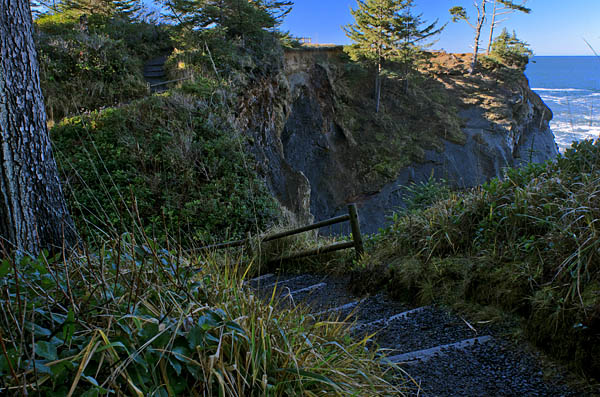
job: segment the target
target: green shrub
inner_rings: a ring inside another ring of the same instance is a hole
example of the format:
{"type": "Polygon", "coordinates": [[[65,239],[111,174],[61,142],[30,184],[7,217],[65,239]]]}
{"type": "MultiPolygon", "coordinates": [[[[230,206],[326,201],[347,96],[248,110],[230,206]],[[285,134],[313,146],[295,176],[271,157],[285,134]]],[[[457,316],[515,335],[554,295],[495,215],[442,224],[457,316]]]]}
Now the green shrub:
{"type": "Polygon", "coordinates": [[[409,185],[404,187],[408,197],[405,201],[407,211],[415,211],[422,210],[429,207],[439,201],[447,199],[452,191],[444,179],[438,180],[434,179],[432,174],[428,180],[420,183],[412,183],[409,185]]]}
{"type": "Polygon", "coordinates": [[[490,53],[490,58],[497,60],[509,66],[518,68],[524,70],[533,54],[527,43],[518,39],[515,32],[510,35],[505,27],[501,34],[495,38],[492,44],[492,49],[490,53]]]}
{"type": "Polygon", "coordinates": [[[50,120],[58,121],[65,116],[126,102],[148,94],[148,89],[143,77],[143,65],[146,58],[165,52],[171,45],[164,28],[144,23],[135,23],[122,19],[93,15],[88,18],[89,33],[79,32],[79,14],[72,11],[62,13],[45,16],[36,20],[37,33],[36,42],[39,54],[41,86],[46,100],[46,108],[50,120]]]}
{"type": "Polygon", "coordinates": [[[275,204],[263,183],[257,178],[252,160],[245,155],[243,139],[235,135],[224,113],[219,114],[219,107],[205,105],[182,95],[149,97],[119,108],[112,108],[64,120],[52,129],[51,134],[55,146],[57,159],[68,187],[67,196],[81,230],[89,229],[85,222],[99,225],[102,229],[121,233],[130,229],[131,220],[139,216],[130,212],[135,207],[149,235],[170,236],[186,244],[243,236],[246,232],[265,227],[275,216],[275,204]]]}

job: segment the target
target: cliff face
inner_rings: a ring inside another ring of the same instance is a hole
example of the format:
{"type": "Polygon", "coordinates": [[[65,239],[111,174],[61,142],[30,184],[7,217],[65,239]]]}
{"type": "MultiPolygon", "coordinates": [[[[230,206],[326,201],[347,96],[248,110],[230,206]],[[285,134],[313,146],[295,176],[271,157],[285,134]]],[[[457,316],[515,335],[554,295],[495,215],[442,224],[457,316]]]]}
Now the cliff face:
{"type": "Polygon", "coordinates": [[[257,82],[247,96],[248,100],[238,114],[244,128],[255,137],[253,147],[273,192],[283,205],[298,216],[299,221],[321,220],[343,212],[347,203],[356,202],[360,206],[362,226],[366,232],[374,232],[383,225],[390,211],[403,205],[406,191],[402,186],[427,180],[432,176],[446,181],[457,188],[473,187],[501,174],[503,168],[544,161],[558,154],[548,123],[552,116],[550,111],[531,89],[522,73],[493,65],[484,65],[482,73],[467,76],[468,55],[434,54],[417,77],[407,83],[396,76],[389,76],[383,84],[382,109],[378,115],[374,113],[372,73],[348,61],[340,47],[287,50],[278,72],[257,82]]]}

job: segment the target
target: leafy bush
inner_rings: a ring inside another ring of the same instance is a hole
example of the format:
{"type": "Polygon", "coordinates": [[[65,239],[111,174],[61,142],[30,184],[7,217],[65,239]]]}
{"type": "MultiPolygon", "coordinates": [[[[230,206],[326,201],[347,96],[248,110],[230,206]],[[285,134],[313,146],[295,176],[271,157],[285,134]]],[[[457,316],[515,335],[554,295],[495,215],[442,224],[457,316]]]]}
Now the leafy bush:
{"type": "Polygon", "coordinates": [[[64,120],[52,129],[51,134],[55,147],[57,160],[66,180],[68,200],[82,230],[89,229],[90,225],[97,225],[105,230],[121,233],[130,229],[131,220],[140,217],[149,235],[175,238],[186,244],[243,236],[246,232],[265,227],[275,216],[275,204],[263,183],[257,178],[252,160],[245,155],[243,138],[236,136],[224,113],[218,113],[221,108],[194,101],[183,95],[149,97],[119,108],[112,108],[64,120]]]}
{"type": "Polygon", "coordinates": [[[89,18],[89,34],[79,31],[78,13],[66,12],[45,16],[36,20],[37,33],[36,40],[39,54],[41,86],[46,99],[46,107],[49,119],[58,121],[63,117],[83,111],[96,109],[128,101],[148,94],[147,85],[143,78],[143,64],[145,59],[165,51],[171,44],[163,28],[143,23],[133,23],[125,20],[93,15],[89,18]]]}
{"type": "Polygon", "coordinates": [[[523,41],[518,39],[515,31],[510,35],[505,27],[501,34],[495,38],[492,44],[492,49],[490,53],[490,57],[510,66],[516,67],[522,70],[524,70],[533,54],[532,50],[528,48],[528,44],[523,41]]]}
{"type": "Polygon", "coordinates": [[[597,335],[600,331],[600,245],[598,221],[600,210],[600,142],[585,141],[575,144],[554,162],[543,165],[531,165],[525,168],[508,170],[503,179],[495,179],[475,190],[455,195],[424,210],[410,212],[400,218],[379,238],[376,250],[366,261],[365,269],[373,269],[371,263],[393,263],[370,282],[380,285],[390,279],[388,286],[393,291],[404,291],[408,297],[418,297],[422,300],[444,300],[451,303],[466,301],[498,306],[508,311],[519,313],[528,319],[527,330],[531,339],[560,357],[587,366],[586,370],[595,375],[600,374],[600,366],[597,335]]]}
{"type": "Polygon", "coordinates": [[[439,201],[447,199],[451,195],[451,190],[445,180],[435,180],[432,174],[428,180],[417,184],[413,182],[409,186],[405,186],[404,189],[408,195],[407,199],[405,201],[407,211],[415,211],[422,210],[429,207],[439,201]]]}
{"type": "Polygon", "coordinates": [[[316,323],[303,309],[279,310],[270,303],[263,303],[242,285],[244,268],[238,268],[236,263],[206,258],[186,259],[179,253],[165,251],[148,239],[141,245],[126,234],[122,239],[110,241],[102,250],[65,261],[58,257],[4,257],[0,263],[0,305],[3,314],[0,318],[0,392],[4,395],[84,396],[115,395],[148,396],[234,395],[243,396],[340,395],[398,395],[402,380],[397,377],[395,386],[383,380],[384,368],[373,352],[368,352],[365,346],[366,340],[354,341],[344,336],[348,326],[338,322],[316,323]]]}

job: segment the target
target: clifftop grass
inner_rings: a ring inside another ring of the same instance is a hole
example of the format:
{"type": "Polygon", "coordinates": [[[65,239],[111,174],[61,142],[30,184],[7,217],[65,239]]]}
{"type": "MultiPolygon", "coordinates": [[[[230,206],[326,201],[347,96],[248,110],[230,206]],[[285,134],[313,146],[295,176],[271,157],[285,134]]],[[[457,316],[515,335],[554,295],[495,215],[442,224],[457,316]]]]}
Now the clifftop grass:
{"type": "Polygon", "coordinates": [[[531,165],[520,170],[508,170],[503,179],[495,179],[481,187],[465,193],[455,193],[449,199],[435,203],[430,208],[418,210],[397,216],[393,225],[375,238],[370,254],[363,260],[358,272],[375,288],[384,286],[395,295],[425,303],[440,302],[454,304],[465,302],[494,306],[523,317],[526,331],[531,340],[557,357],[576,364],[595,377],[600,374],[598,339],[600,327],[600,243],[598,221],[600,217],[600,141],[577,143],[554,162],[543,165],[531,165]]]}

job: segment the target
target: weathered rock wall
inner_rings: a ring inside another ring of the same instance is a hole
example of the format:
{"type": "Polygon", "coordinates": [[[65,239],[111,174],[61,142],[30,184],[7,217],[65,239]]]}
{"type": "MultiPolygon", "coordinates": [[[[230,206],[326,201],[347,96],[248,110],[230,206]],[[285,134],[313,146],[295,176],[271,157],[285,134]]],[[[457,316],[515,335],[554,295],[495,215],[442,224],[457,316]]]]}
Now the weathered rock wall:
{"type": "MultiPolygon", "coordinates": [[[[364,127],[349,119],[341,93],[340,78],[345,69],[339,63],[341,47],[293,50],[285,52],[285,61],[278,76],[264,81],[261,90],[271,93],[247,109],[246,113],[254,113],[254,120],[246,123],[256,138],[254,151],[262,164],[271,189],[285,207],[296,214],[301,222],[325,219],[345,211],[346,203],[355,202],[359,205],[363,231],[374,232],[385,223],[386,216],[394,209],[402,206],[407,192],[401,186],[426,181],[432,176],[446,181],[457,188],[473,187],[502,174],[504,168],[518,166],[531,161],[540,163],[557,155],[557,149],[549,124],[551,112],[536,94],[530,90],[524,75],[509,82],[496,81],[493,74],[469,79],[454,68],[452,72],[441,69],[440,80],[455,97],[458,104],[458,115],[462,121],[463,139],[445,139],[442,132],[437,143],[425,148],[418,161],[407,162],[398,152],[398,172],[383,178],[372,178],[371,165],[364,149],[367,136],[376,135],[377,131],[364,131],[360,129],[377,129],[377,122],[364,127]],[[467,92],[461,88],[470,84],[485,92],[486,105],[472,100],[473,90],[467,92]]],[[[382,150],[393,134],[388,126],[387,135],[381,140],[382,150]]],[[[370,92],[357,92],[356,95],[370,96],[370,92]]],[[[396,109],[388,108],[387,113],[394,113],[396,109]]],[[[426,119],[431,116],[424,113],[421,117],[426,119]]]]}

